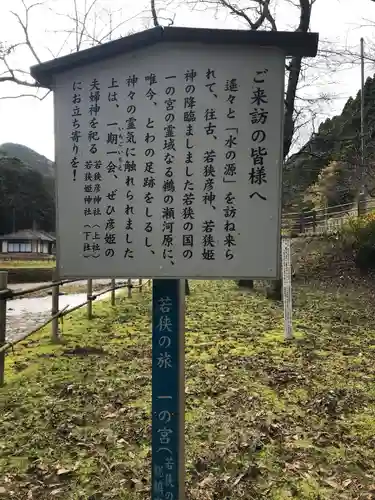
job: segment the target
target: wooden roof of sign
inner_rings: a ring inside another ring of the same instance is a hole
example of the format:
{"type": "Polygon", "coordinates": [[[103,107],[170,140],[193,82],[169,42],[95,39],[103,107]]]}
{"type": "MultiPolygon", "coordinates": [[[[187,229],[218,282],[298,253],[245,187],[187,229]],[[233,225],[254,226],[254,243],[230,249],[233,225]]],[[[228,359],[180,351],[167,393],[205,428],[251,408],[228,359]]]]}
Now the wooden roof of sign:
{"type": "Polygon", "coordinates": [[[317,54],[318,42],[318,33],[269,31],[211,29],[175,27],[158,27],[150,29],[65,56],[31,67],[31,74],[42,87],[52,88],[55,74],[61,73],[123,54],[132,52],[148,46],[163,42],[182,42],[186,43],[191,42],[206,44],[235,45],[246,45],[256,47],[276,47],[283,51],[286,56],[298,56],[313,57],[317,54]]]}

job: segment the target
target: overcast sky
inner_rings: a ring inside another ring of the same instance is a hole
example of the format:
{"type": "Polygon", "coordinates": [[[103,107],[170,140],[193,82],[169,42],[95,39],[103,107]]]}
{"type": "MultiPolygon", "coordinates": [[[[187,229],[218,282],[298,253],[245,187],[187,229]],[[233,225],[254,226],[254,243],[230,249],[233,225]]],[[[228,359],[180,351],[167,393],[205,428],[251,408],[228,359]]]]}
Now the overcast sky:
{"type": "MultiPolygon", "coordinates": [[[[4,97],[15,96],[21,93],[29,93],[33,89],[22,88],[9,84],[0,83],[0,143],[13,142],[23,144],[52,159],[54,158],[53,106],[51,94],[43,102],[31,97],[24,97],[17,99],[4,99],[4,97]]],[[[375,26],[375,3],[368,0],[316,0],[313,12],[311,29],[319,33],[322,40],[331,40],[335,46],[354,45],[359,52],[359,41],[361,36],[369,40],[374,39],[375,29],[369,26],[369,20],[373,20],[375,26]]],[[[73,13],[73,0],[50,0],[40,7],[36,7],[30,11],[30,30],[31,40],[41,60],[51,59],[63,47],[61,54],[73,50],[74,38],[67,39],[66,31],[71,29],[71,24],[65,15],[73,13]]],[[[323,107],[321,117],[332,116],[340,112],[347,98],[356,94],[360,86],[360,68],[357,66],[351,69],[339,70],[334,73],[320,70],[311,73],[314,83],[303,91],[312,96],[327,92],[337,97],[323,107]]],[[[122,10],[114,13],[113,24],[125,22],[117,32],[123,35],[152,26],[146,2],[143,10],[142,1],[122,0],[99,0],[102,9],[122,10]]],[[[170,6],[168,13],[160,12],[165,17],[175,14],[174,25],[181,26],[228,28],[243,28],[247,26],[223,12],[216,15],[213,10],[204,12],[181,6],[181,2],[177,8],[170,6]]],[[[0,41],[15,43],[22,39],[22,30],[17,24],[16,18],[10,13],[10,8],[20,15],[24,15],[21,0],[0,1],[0,41]]],[[[298,11],[287,5],[284,0],[278,0],[277,20],[279,29],[287,29],[295,26],[298,20],[298,11]]],[[[12,65],[25,71],[36,62],[28,50],[21,48],[16,51],[11,60],[12,65]]],[[[108,29],[108,17],[103,10],[97,10],[97,32],[108,29]]],[[[375,68],[368,65],[366,69],[366,76],[371,75],[375,72],[375,68]]],[[[303,139],[307,139],[312,125],[303,133],[303,139]]],[[[92,18],[89,24],[91,34],[94,26],[92,18]]],[[[30,6],[30,0],[24,0],[30,6]]],[[[81,7],[85,0],[80,0],[81,7]]]]}

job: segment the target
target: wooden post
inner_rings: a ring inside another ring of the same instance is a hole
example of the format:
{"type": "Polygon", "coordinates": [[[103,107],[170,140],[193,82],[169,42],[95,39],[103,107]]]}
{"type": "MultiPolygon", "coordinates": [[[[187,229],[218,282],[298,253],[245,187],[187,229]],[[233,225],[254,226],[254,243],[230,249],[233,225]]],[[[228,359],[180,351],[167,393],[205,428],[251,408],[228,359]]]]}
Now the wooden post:
{"type": "Polygon", "coordinates": [[[92,296],[93,292],[92,279],[88,279],[87,282],[87,302],[88,300],[87,307],[87,316],[90,321],[92,318],[92,296]]]}
{"type": "Polygon", "coordinates": [[[328,234],[328,201],[327,198],[325,202],[324,215],[324,230],[325,234],[328,234]]]}
{"type": "Polygon", "coordinates": [[[302,211],[299,216],[299,234],[303,234],[304,233],[305,225],[305,221],[304,214],[302,211]]]}
{"type": "Polygon", "coordinates": [[[317,221],[316,212],[314,209],[312,212],[312,220],[313,232],[315,235],[317,227],[317,221]]]}
{"type": "MultiPolygon", "coordinates": [[[[0,347],[6,343],[6,306],[7,302],[5,297],[3,298],[0,297],[0,347]]],[[[5,359],[5,352],[0,352],[0,386],[4,386],[5,359]]],[[[0,290],[6,290],[7,288],[8,275],[7,271],[0,271],[0,290]]]]}
{"type": "MultiPolygon", "coordinates": [[[[52,286],[52,307],[51,314],[52,316],[56,315],[59,311],[59,286],[52,286]]],[[[51,342],[59,342],[59,324],[58,326],[59,318],[57,317],[52,320],[51,325],[51,342]]],[[[52,276],[52,281],[58,281],[58,271],[55,269],[52,276]]]]}
{"type": "Polygon", "coordinates": [[[114,306],[115,306],[116,300],[116,290],[115,292],[116,281],[117,280],[113,279],[111,281],[111,305],[114,306]]]}
{"type": "Polygon", "coordinates": [[[361,191],[358,195],[357,202],[357,216],[360,217],[366,215],[367,211],[367,202],[365,194],[362,192],[361,191]]]}
{"type": "Polygon", "coordinates": [[[291,243],[290,238],[282,238],[282,274],[283,290],[282,294],[284,311],[284,336],[285,340],[289,340],[293,339],[292,310],[292,275],[291,252],[291,243]]]}
{"type": "Polygon", "coordinates": [[[128,291],[128,298],[131,298],[132,296],[132,281],[129,277],[127,281],[128,291]]]}
{"type": "Polygon", "coordinates": [[[142,279],[139,279],[139,292],[142,293],[142,279]]]}

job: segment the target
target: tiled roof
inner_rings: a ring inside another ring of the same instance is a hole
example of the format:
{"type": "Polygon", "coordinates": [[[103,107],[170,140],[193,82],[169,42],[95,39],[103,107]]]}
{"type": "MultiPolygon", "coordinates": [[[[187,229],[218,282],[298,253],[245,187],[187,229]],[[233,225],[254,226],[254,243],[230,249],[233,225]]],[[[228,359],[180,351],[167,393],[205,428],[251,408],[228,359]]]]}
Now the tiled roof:
{"type": "Polygon", "coordinates": [[[34,240],[38,240],[54,242],[56,239],[55,237],[43,231],[35,230],[21,230],[16,232],[3,235],[0,236],[0,240],[27,240],[29,241],[34,240]]]}

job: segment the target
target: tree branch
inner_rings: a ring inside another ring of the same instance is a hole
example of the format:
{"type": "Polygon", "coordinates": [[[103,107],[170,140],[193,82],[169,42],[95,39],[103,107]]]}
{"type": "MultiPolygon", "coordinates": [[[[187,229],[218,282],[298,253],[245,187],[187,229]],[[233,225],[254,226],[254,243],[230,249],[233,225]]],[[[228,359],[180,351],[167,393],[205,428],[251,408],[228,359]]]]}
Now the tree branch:
{"type": "MultiPolygon", "coordinates": [[[[34,88],[38,88],[40,86],[36,83],[38,82],[29,82],[25,80],[21,80],[15,76],[13,75],[10,76],[0,77],[0,83],[7,82],[12,82],[22,86],[25,86],[34,88]]],[[[11,70],[14,71],[16,70],[11,70]]]]}
{"type": "MultiPolygon", "coordinates": [[[[21,0],[24,10],[24,21],[18,13],[11,11],[11,13],[15,18],[23,33],[24,40],[8,47],[1,46],[0,55],[0,61],[4,64],[6,71],[4,71],[0,77],[0,83],[8,82],[16,84],[20,86],[34,88],[39,88],[38,84],[34,81],[30,81],[25,78],[22,78],[21,75],[29,75],[29,73],[21,69],[16,69],[12,67],[7,58],[19,47],[26,46],[34,58],[38,63],[42,63],[30,39],[29,28],[30,11],[35,7],[42,5],[42,2],[35,3],[29,6],[26,5],[25,0],[21,0]]],[[[42,100],[44,98],[31,94],[23,94],[20,96],[32,96],[42,100]]],[[[3,99],[9,97],[1,97],[3,99]]],[[[11,95],[9,98],[13,98],[11,95]]]]}
{"type": "MultiPolygon", "coordinates": [[[[127,23],[130,22],[139,17],[144,11],[140,11],[142,12],[135,14],[135,15],[120,22],[116,26],[111,26],[110,30],[105,32],[105,34],[97,33],[96,26],[97,20],[97,16],[95,16],[94,21],[94,26],[92,34],[88,30],[87,21],[85,25],[79,18],[78,23],[81,27],[87,42],[88,40],[94,44],[100,45],[112,37],[113,34],[120,28],[127,23]]],[[[65,33],[68,35],[67,40],[70,35],[74,35],[76,31],[76,28],[72,29],[62,30],[54,30],[53,33],[65,33]]],[[[75,23],[76,19],[74,15],[64,14],[57,12],[54,13],[60,17],[64,17],[75,23]]],[[[106,28],[108,23],[105,23],[106,28]]]]}
{"type": "Polygon", "coordinates": [[[30,40],[29,33],[29,13],[32,8],[42,5],[42,2],[36,3],[31,5],[27,7],[24,0],[22,0],[22,4],[25,9],[25,22],[23,22],[20,16],[16,13],[12,11],[11,12],[16,18],[23,31],[25,39],[25,43],[36,60],[40,65],[41,61],[34,48],[30,40]]]}
{"type": "Polygon", "coordinates": [[[274,18],[271,14],[270,9],[269,11],[270,0],[259,0],[262,4],[263,8],[264,20],[263,18],[261,25],[265,19],[266,20],[270,23],[272,32],[273,31],[277,31],[277,28],[276,23],[274,18]]]}
{"type": "Polygon", "coordinates": [[[39,96],[36,94],[30,94],[24,93],[26,94],[21,94],[14,96],[8,96],[0,97],[0,100],[16,99],[24,97],[31,97],[39,100],[42,101],[48,96],[51,91],[50,90],[43,95],[44,96],[39,96]]]}
{"type": "MultiPolygon", "coordinates": [[[[87,7],[87,0],[85,0],[85,5],[83,17],[82,22],[80,19],[80,15],[78,9],[77,0],[74,0],[74,11],[75,31],[76,47],[76,51],[80,50],[83,42],[83,38],[87,27],[87,23],[88,17],[95,6],[98,0],[93,0],[89,7],[87,7]]],[[[111,28],[112,31],[112,25],[111,28]]]]}
{"type": "Polygon", "coordinates": [[[156,27],[160,26],[156,10],[155,1],[156,0],[150,0],[150,4],[152,17],[153,21],[154,27],[156,27]]]}
{"type": "Polygon", "coordinates": [[[251,20],[249,16],[245,13],[245,11],[236,7],[229,2],[225,0],[220,0],[220,3],[231,11],[231,14],[233,14],[244,19],[249,25],[251,29],[255,29],[254,24],[251,20]]]}
{"type": "Polygon", "coordinates": [[[250,17],[246,14],[245,9],[241,9],[231,3],[227,0],[219,0],[220,4],[230,10],[231,14],[243,18],[249,25],[252,30],[257,30],[263,24],[266,19],[271,23],[272,29],[276,30],[276,26],[274,21],[270,13],[269,8],[270,0],[256,0],[261,7],[259,16],[257,20],[253,22],[250,17]]]}
{"type": "MultiPolygon", "coordinates": [[[[50,31],[50,33],[58,33],[63,34],[63,42],[58,50],[51,51],[47,45],[46,49],[54,59],[64,53],[81,50],[87,45],[98,45],[116,36],[123,25],[140,16],[144,10],[129,18],[124,19],[121,15],[117,16],[118,11],[110,11],[103,9],[98,12],[99,0],[85,0],[81,3],[77,0],[69,0],[71,11],[67,14],[59,13],[47,6],[46,8],[54,14],[69,20],[71,24],[67,30],[50,31]]],[[[6,46],[0,42],[0,83],[11,83],[36,90],[40,86],[31,77],[28,71],[12,67],[11,60],[14,52],[23,46],[27,48],[32,57],[37,63],[41,63],[38,47],[33,44],[31,37],[31,9],[45,4],[45,0],[33,0],[33,5],[28,5],[28,0],[20,0],[22,5],[22,11],[10,11],[13,18],[22,31],[21,42],[6,46]]],[[[31,96],[33,94],[25,93],[21,97],[31,96]]],[[[45,97],[34,96],[41,100],[45,97]]],[[[168,20],[173,25],[173,18],[168,20]]],[[[155,10],[154,19],[157,15],[155,10]]],[[[156,5],[153,0],[154,9],[156,5]]]]}
{"type": "Polygon", "coordinates": [[[269,9],[269,6],[272,0],[249,0],[252,2],[256,3],[256,6],[246,7],[248,8],[242,8],[237,4],[229,0],[187,0],[187,3],[193,6],[193,10],[198,4],[209,5],[215,8],[216,12],[221,7],[227,8],[232,16],[236,16],[242,19],[247,23],[251,30],[256,30],[264,24],[264,21],[268,21],[271,27],[271,30],[276,30],[276,23],[269,9]],[[257,17],[255,22],[246,11],[255,12],[257,17]]]}

